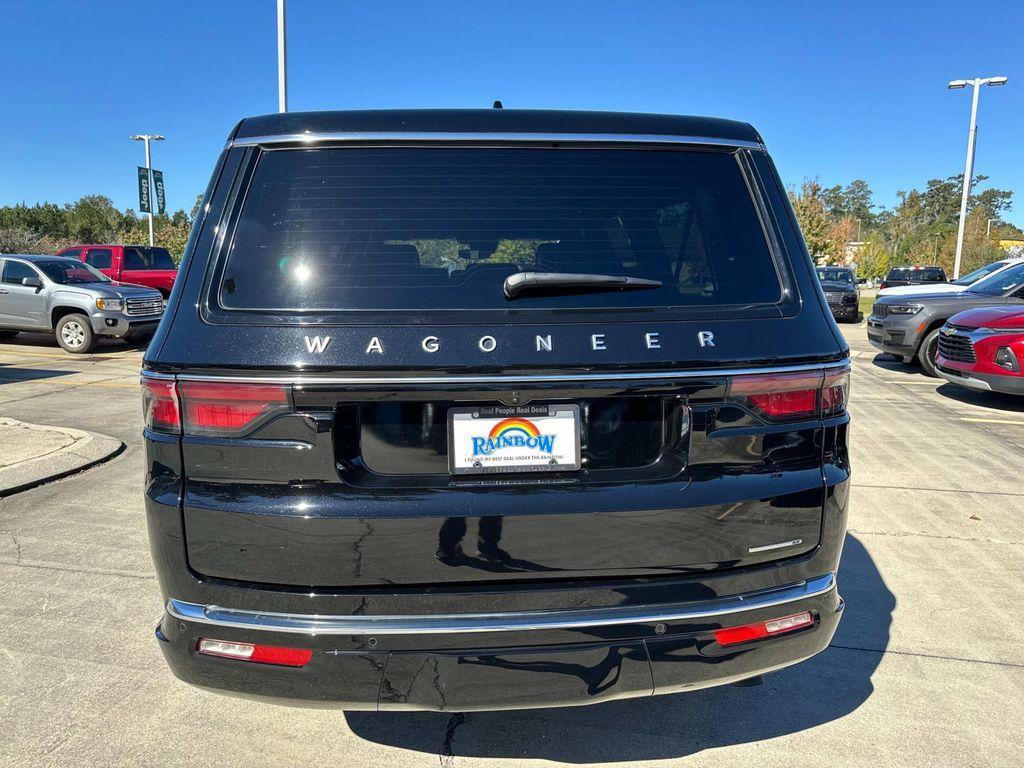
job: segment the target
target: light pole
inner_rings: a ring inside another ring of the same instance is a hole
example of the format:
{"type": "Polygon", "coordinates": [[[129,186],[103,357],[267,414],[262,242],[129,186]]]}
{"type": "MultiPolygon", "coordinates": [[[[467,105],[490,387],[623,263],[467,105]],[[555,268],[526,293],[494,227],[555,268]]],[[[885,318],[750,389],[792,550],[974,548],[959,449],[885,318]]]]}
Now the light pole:
{"type": "Polygon", "coordinates": [[[991,235],[991,226],[993,221],[997,221],[997,218],[988,218],[986,226],[986,239],[989,239],[991,235]]]}
{"type": "MultiPolygon", "coordinates": [[[[150,188],[152,191],[152,179],[151,160],[150,141],[160,141],[165,139],[164,135],[154,134],[142,134],[130,136],[130,140],[140,141],[144,141],[145,145],[145,150],[147,177],[150,188]]],[[[149,246],[154,247],[154,220],[152,194],[150,194],[150,201],[148,217],[149,246]]]]}
{"type": "Polygon", "coordinates": [[[285,0],[277,0],[277,45],[278,67],[278,82],[279,112],[283,113],[287,112],[287,80],[286,57],[286,15],[285,0]]]}
{"type": "Polygon", "coordinates": [[[983,78],[975,78],[971,80],[955,80],[948,83],[948,89],[961,89],[971,85],[973,89],[972,105],[968,141],[966,165],[959,219],[956,251],[954,266],[954,279],[959,278],[966,218],[972,180],[977,128],[977,115],[980,89],[981,85],[994,86],[1001,86],[1007,83],[1008,78],[1003,76],[983,78]]]}

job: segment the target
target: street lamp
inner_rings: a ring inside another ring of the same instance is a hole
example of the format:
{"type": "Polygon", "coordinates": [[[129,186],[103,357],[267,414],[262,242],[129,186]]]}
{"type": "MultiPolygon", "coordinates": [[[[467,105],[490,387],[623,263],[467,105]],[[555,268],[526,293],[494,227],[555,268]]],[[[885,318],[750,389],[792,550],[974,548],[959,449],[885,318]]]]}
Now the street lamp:
{"type": "Polygon", "coordinates": [[[948,83],[948,89],[964,89],[970,84],[973,88],[973,93],[965,172],[960,210],[955,260],[954,265],[954,279],[959,278],[967,209],[971,188],[976,141],[977,123],[977,115],[980,89],[981,85],[994,86],[1001,86],[1007,84],[1008,78],[1004,76],[983,78],[976,78],[969,80],[955,80],[948,83]]]}
{"type": "MultiPolygon", "coordinates": [[[[145,150],[147,177],[150,187],[150,191],[152,189],[151,155],[150,146],[150,142],[165,140],[164,135],[154,134],[141,134],[129,136],[131,140],[140,141],[145,141],[145,150]]],[[[148,219],[149,246],[154,247],[154,220],[152,194],[151,192],[148,219]]]]}

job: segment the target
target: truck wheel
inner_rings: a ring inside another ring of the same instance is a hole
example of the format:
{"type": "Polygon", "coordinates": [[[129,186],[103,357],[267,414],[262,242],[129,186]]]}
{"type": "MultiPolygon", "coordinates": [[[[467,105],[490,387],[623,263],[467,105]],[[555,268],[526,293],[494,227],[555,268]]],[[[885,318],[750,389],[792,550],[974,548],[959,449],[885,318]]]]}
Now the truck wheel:
{"type": "Polygon", "coordinates": [[[77,314],[68,314],[61,318],[56,327],[55,334],[58,342],[63,349],[71,353],[82,354],[90,352],[95,346],[97,340],[89,320],[85,315],[77,314]]]}
{"type": "Polygon", "coordinates": [[[921,344],[918,353],[918,359],[925,374],[930,377],[939,378],[935,365],[938,349],[938,345],[939,329],[935,329],[926,335],[921,344]]]}

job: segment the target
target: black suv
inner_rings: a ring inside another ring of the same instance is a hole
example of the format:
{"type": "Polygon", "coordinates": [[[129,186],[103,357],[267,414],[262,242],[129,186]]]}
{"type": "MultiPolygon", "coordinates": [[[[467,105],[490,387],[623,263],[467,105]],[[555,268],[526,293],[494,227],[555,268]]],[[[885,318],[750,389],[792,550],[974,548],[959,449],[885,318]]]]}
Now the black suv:
{"type": "Polygon", "coordinates": [[[859,318],[859,307],[860,293],[855,273],[853,268],[828,266],[815,268],[816,273],[825,295],[830,310],[837,321],[857,322],[859,318]]]}
{"type": "Polygon", "coordinates": [[[880,289],[914,285],[941,284],[949,282],[945,272],[941,267],[933,266],[893,267],[880,285],[880,289]]]}
{"type": "Polygon", "coordinates": [[[234,694],[363,709],[471,710],[577,704],[746,681],[807,658],[828,646],[843,609],[835,578],[844,536],[850,473],[847,446],[848,349],[834,323],[774,167],[752,126],[716,119],[630,114],[491,110],[298,113],[245,119],[231,134],[208,187],[163,321],[146,355],[143,376],[147,465],[145,496],[151,545],[166,607],[155,635],[175,675],[193,684],[234,694]]]}

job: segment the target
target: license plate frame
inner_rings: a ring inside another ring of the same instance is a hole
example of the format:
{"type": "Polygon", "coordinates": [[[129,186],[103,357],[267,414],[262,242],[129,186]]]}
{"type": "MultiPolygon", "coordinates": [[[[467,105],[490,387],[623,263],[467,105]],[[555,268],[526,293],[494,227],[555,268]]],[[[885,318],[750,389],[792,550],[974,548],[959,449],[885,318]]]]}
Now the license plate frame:
{"type": "Polygon", "coordinates": [[[479,475],[578,471],[582,467],[580,407],[571,403],[545,403],[520,406],[454,406],[448,409],[448,464],[451,475],[479,475]],[[473,438],[482,439],[483,443],[474,443],[473,438]]]}

